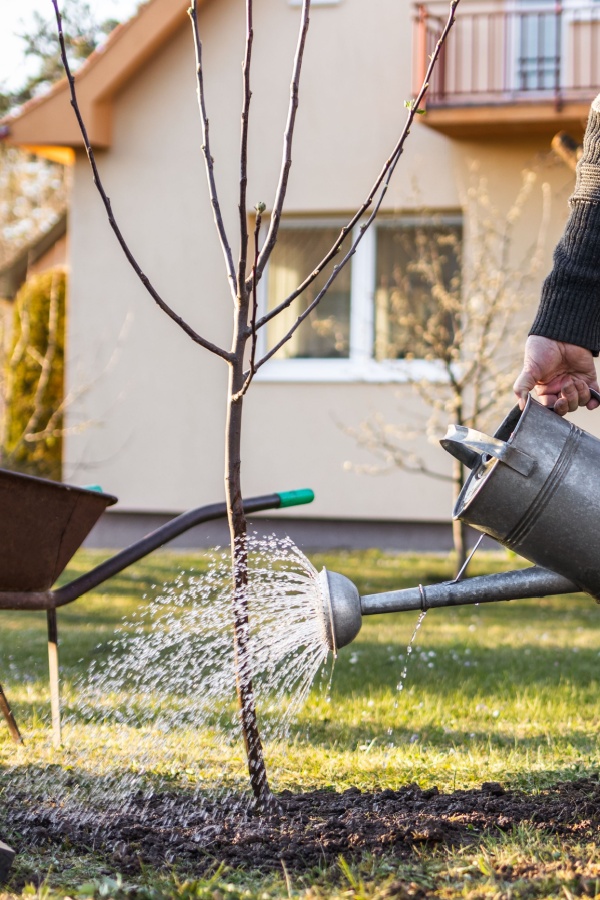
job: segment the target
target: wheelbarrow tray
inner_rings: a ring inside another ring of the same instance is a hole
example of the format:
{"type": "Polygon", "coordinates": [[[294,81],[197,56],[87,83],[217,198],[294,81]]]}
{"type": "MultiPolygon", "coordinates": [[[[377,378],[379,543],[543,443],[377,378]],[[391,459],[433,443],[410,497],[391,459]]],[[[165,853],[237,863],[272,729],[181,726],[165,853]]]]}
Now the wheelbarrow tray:
{"type": "Polygon", "coordinates": [[[0,591],[46,591],[52,586],[106,508],[117,502],[117,498],[109,494],[0,469],[0,591]]]}

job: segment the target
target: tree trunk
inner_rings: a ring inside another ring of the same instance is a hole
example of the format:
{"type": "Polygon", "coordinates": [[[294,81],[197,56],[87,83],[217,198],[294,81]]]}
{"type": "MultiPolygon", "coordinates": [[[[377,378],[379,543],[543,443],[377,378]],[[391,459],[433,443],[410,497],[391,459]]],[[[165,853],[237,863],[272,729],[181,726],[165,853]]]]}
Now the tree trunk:
{"type": "Polygon", "coordinates": [[[269,786],[262,745],[258,726],[252,677],[252,662],[249,641],[249,623],[247,594],[248,572],[247,523],[243,508],[241,484],[241,434],[243,397],[239,396],[235,399],[243,384],[243,351],[230,366],[226,432],[225,473],[225,485],[231,541],[233,584],[233,617],[236,687],[240,710],[240,719],[248,766],[250,782],[258,810],[265,813],[273,808],[274,802],[269,786]]]}
{"type": "MultiPolygon", "coordinates": [[[[453,519],[452,526],[454,548],[456,556],[456,576],[460,572],[467,558],[467,532],[466,525],[461,521],[453,519]]],[[[453,508],[464,485],[464,467],[460,460],[453,458],[452,478],[453,488],[453,508]]],[[[455,423],[460,426],[465,425],[464,416],[463,400],[464,386],[459,382],[453,382],[454,390],[454,411],[455,423]]]]}
{"type": "MultiPolygon", "coordinates": [[[[462,569],[467,557],[467,528],[464,522],[453,518],[452,526],[454,550],[456,554],[456,575],[462,569]]],[[[462,464],[458,459],[454,459],[452,476],[453,478],[453,506],[457,500],[464,483],[464,468],[462,464]]]]}

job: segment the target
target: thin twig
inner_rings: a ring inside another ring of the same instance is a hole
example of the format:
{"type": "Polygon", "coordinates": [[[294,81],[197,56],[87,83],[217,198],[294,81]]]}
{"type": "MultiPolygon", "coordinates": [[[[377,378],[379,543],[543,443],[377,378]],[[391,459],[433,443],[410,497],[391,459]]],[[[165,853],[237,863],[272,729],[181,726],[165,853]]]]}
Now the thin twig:
{"type": "Polygon", "coordinates": [[[109,223],[128,261],[138,276],[145,288],[162,311],[177,324],[196,343],[218,356],[228,361],[230,357],[229,353],[206,339],[199,334],[163,300],[144,273],[134,257],[126,242],[114,217],[110,201],[104,189],[96,163],[95,157],[81,113],[76,95],[75,80],[68,62],[62,23],[62,19],[58,6],[58,0],[51,0],[55,11],[62,60],[70,90],[71,105],[75,113],[93,174],[94,183],[100,195],[107,214],[109,223]]]}
{"type": "Polygon", "coordinates": [[[250,86],[250,78],[253,36],[253,7],[252,0],[247,0],[246,7],[246,32],[245,55],[243,65],[243,102],[241,120],[240,163],[239,223],[240,227],[240,252],[238,268],[238,277],[239,293],[238,302],[242,303],[246,298],[242,297],[242,293],[248,289],[246,283],[246,273],[248,242],[247,197],[248,163],[248,137],[250,102],[252,94],[250,86]]]}
{"type": "Polygon", "coordinates": [[[396,435],[398,443],[386,436],[384,423],[368,421],[362,425],[360,430],[344,427],[344,432],[356,440],[357,445],[368,450],[374,454],[383,458],[383,462],[381,466],[355,464],[351,466],[352,470],[359,473],[378,474],[386,474],[396,468],[415,474],[422,474],[444,482],[453,482],[452,476],[430,468],[423,458],[407,451],[401,443],[403,437],[400,433],[396,435]]]}
{"type": "MultiPolygon", "coordinates": [[[[297,44],[294,60],[290,90],[290,99],[283,142],[282,160],[279,180],[271,213],[269,226],[263,247],[256,268],[256,280],[259,281],[276,243],[284,204],[292,161],[292,149],[295,123],[299,100],[299,87],[302,64],[310,20],[309,16],[311,0],[303,0],[297,44]]],[[[250,289],[250,279],[246,286],[250,289]]]]}
{"type": "Polygon", "coordinates": [[[259,207],[257,211],[256,221],[254,231],[254,263],[252,275],[252,309],[251,332],[251,340],[250,377],[253,377],[256,370],[256,365],[257,330],[256,325],[258,310],[257,287],[257,268],[259,256],[259,239],[262,217],[262,213],[259,207]]]}
{"type": "Polygon", "coordinates": [[[245,376],[245,380],[242,388],[232,397],[232,401],[235,402],[243,397],[248,389],[256,371],[256,360],[257,338],[258,334],[256,324],[258,311],[257,282],[256,271],[259,255],[259,238],[262,219],[262,214],[264,210],[264,204],[259,204],[256,208],[257,212],[254,230],[254,262],[251,275],[252,308],[250,329],[251,335],[251,348],[249,369],[245,376]]]}
{"type": "MultiPolygon", "coordinates": [[[[404,128],[391,154],[388,158],[371,189],[367,197],[346,225],[342,228],[338,237],[328,252],[303,282],[284,300],[280,304],[260,318],[256,328],[261,328],[289,306],[318,276],[339,251],[345,239],[372,205],[380,188],[382,192],[375,210],[377,212],[386,193],[390,178],[402,154],[405,142],[415,117],[420,110],[421,103],[428,89],[431,76],[443,45],[455,20],[456,9],[460,0],[451,0],[449,16],[431,57],[422,85],[415,99],[410,102],[404,128]]],[[[374,217],[371,215],[348,253],[334,271],[336,276],[353,254],[364,233],[363,229],[368,228],[374,217]]],[[[284,344],[307,316],[303,315],[296,322],[284,340],[284,344]]],[[[310,306],[310,312],[317,305],[324,292],[323,290],[310,306]]],[[[270,354],[259,362],[259,366],[274,354],[270,354]]]]}
{"type": "MultiPolygon", "coordinates": [[[[376,208],[369,218],[366,224],[361,227],[359,235],[355,240],[340,263],[331,272],[325,284],[312,301],[303,313],[298,316],[295,322],[281,340],[264,355],[255,366],[256,371],[271,358],[285,345],[305,319],[309,316],[321,300],[344,266],[354,254],[366,229],[373,219],[379,208],[379,202],[376,208]]],[[[257,328],[261,328],[261,323],[265,317],[257,324],[257,328]]]]}
{"type": "Polygon", "coordinates": [[[211,153],[209,123],[207,112],[204,85],[202,55],[202,44],[199,33],[198,20],[197,0],[192,0],[192,4],[188,11],[191,20],[195,47],[197,83],[197,95],[200,112],[203,140],[202,150],[204,157],[211,205],[213,210],[213,216],[220,242],[226,265],[227,274],[233,299],[237,298],[237,282],[232,251],[226,233],[216,186],[214,170],[214,160],[211,153]]]}

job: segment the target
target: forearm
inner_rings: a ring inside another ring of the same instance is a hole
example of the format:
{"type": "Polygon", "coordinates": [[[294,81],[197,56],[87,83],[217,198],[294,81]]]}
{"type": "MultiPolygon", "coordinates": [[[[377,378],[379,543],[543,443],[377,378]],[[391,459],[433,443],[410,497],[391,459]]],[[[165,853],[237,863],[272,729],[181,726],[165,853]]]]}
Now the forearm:
{"type": "Polygon", "coordinates": [[[553,269],[544,284],[539,308],[530,334],[585,347],[597,354],[600,349],[600,94],[592,104],[584,141],[583,154],[578,164],[576,186],[570,201],[571,210],[564,233],[555,250],[553,269]]]}

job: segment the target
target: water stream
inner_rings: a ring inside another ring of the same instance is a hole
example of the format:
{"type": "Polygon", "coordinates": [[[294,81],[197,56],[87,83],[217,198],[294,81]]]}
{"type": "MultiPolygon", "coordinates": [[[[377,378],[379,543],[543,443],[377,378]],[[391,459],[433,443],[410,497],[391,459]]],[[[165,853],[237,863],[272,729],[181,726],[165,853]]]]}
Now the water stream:
{"type": "MultiPolygon", "coordinates": [[[[411,637],[406,649],[406,657],[397,686],[397,690],[399,693],[403,691],[405,682],[407,676],[409,660],[413,650],[413,645],[419,631],[428,611],[424,609],[419,615],[411,637]]],[[[396,700],[395,706],[398,707],[398,701],[396,700]]]]}

